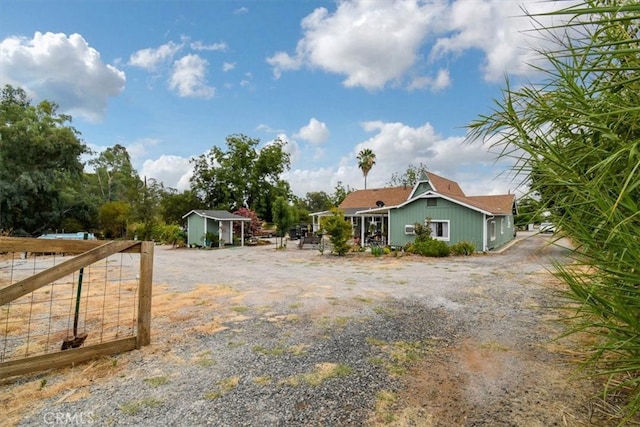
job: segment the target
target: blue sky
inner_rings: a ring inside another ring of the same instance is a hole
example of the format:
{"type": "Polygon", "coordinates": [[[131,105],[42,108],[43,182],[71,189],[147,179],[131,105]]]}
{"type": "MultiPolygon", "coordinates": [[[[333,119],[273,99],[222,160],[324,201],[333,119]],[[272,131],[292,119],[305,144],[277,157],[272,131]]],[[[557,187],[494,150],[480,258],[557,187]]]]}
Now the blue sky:
{"type": "Polygon", "coordinates": [[[403,173],[410,164],[424,164],[433,172],[457,181],[468,195],[512,193],[517,184],[502,174],[509,163],[498,161],[486,142],[463,144],[466,124],[493,107],[493,99],[500,98],[506,75],[517,82],[532,77],[526,63],[534,57],[526,34],[532,23],[522,16],[522,6],[533,12],[555,7],[548,2],[499,0],[363,1],[199,1],[105,0],[67,1],[3,0],[0,6],[0,83],[23,87],[36,102],[45,99],[55,101],[63,113],[70,114],[85,143],[98,152],[116,144],[125,145],[139,174],[181,190],[186,189],[191,171],[189,160],[216,145],[224,148],[227,135],[244,134],[267,144],[277,138],[284,140],[293,162],[285,177],[298,197],[315,190],[331,193],[338,182],[358,190],[365,184],[355,156],[365,147],[376,153],[376,162],[367,179],[367,188],[386,186],[394,172],[403,173]]]}

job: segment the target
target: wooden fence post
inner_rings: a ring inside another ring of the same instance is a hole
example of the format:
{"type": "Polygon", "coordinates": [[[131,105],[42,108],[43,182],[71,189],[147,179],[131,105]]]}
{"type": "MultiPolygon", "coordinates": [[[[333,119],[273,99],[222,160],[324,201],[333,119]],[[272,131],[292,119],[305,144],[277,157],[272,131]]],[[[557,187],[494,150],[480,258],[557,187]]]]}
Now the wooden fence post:
{"type": "Polygon", "coordinates": [[[151,313],[152,291],[153,269],[154,243],[145,241],[141,243],[140,254],[140,276],[137,325],[137,340],[136,347],[137,349],[150,344],[151,328],[151,313]]]}

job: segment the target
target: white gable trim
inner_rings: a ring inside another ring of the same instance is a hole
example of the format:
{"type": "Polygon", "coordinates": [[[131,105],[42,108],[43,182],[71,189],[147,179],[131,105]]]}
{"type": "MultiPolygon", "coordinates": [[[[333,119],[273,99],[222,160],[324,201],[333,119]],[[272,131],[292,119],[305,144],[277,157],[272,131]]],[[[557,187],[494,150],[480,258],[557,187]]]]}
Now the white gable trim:
{"type": "Polygon", "coordinates": [[[428,183],[431,188],[433,189],[436,187],[432,184],[434,183],[427,177],[427,179],[425,180],[420,180],[415,184],[413,189],[408,198],[408,200],[409,200],[413,199],[416,192],[421,183],[428,183]]]}
{"type": "Polygon", "coordinates": [[[487,215],[495,215],[490,212],[469,204],[460,201],[454,198],[438,193],[434,191],[428,191],[414,198],[408,200],[397,206],[392,208],[400,208],[412,203],[417,200],[422,199],[431,198],[435,198],[439,197],[449,201],[453,203],[467,208],[481,213],[487,215]]]}

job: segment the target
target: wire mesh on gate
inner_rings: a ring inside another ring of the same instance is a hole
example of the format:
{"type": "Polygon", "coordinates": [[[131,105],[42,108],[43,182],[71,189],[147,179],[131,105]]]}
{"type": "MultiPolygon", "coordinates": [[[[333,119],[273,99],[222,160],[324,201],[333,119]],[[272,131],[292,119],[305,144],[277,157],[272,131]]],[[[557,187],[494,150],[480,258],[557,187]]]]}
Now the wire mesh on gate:
{"type": "MultiPolygon", "coordinates": [[[[139,288],[138,272],[140,255],[135,253],[118,253],[83,268],[0,307],[0,362],[8,361],[60,351],[77,336],[87,334],[80,344],[85,345],[99,344],[121,338],[135,336],[137,321],[137,300],[139,288]]],[[[56,266],[56,265],[73,257],[60,254],[30,254],[11,252],[0,255],[0,289],[56,266]]]]}

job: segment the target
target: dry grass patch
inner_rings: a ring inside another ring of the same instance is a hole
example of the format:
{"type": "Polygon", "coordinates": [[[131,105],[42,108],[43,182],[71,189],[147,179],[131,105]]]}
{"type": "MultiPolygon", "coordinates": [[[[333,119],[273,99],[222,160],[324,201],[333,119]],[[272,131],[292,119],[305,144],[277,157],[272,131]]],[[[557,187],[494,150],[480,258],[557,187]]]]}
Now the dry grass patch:
{"type": "Polygon", "coordinates": [[[315,365],[315,369],[311,372],[297,375],[287,378],[281,381],[280,384],[295,387],[304,384],[312,386],[318,386],[328,379],[347,376],[353,374],[353,369],[349,365],[324,362],[315,365]]]}
{"type": "Polygon", "coordinates": [[[139,413],[144,407],[153,408],[160,407],[164,402],[160,399],[152,397],[145,397],[145,398],[124,404],[120,407],[121,411],[128,415],[135,415],[139,413]]]}
{"type": "Polygon", "coordinates": [[[21,377],[25,382],[19,385],[11,386],[11,381],[15,381],[15,378],[0,381],[3,391],[0,395],[0,411],[3,415],[2,426],[10,427],[18,425],[26,411],[37,409],[47,399],[62,394],[57,403],[79,400],[90,393],[88,387],[92,385],[94,381],[112,376],[122,371],[126,364],[117,362],[117,359],[104,357],[89,363],[58,371],[44,378],[36,374],[21,377]]]}
{"type": "Polygon", "coordinates": [[[424,357],[434,346],[433,340],[415,341],[398,341],[390,343],[373,337],[369,337],[365,340],[369,345],[380,348],[385,354],[386,360],[379,357],[370,358],[371,363],[382,364],[389,373],[394,376],[398,376],[406,374],[410,366],[424,357]]]}
{"type": "Polygon", "coordinates": [[[218,389],[208,393],[206,393],[204,397],[209,400],[214,400],[223,396],[238,386],[241,378],[237,376],[233,376],[219,381],[218,385],[218,389]]]}

